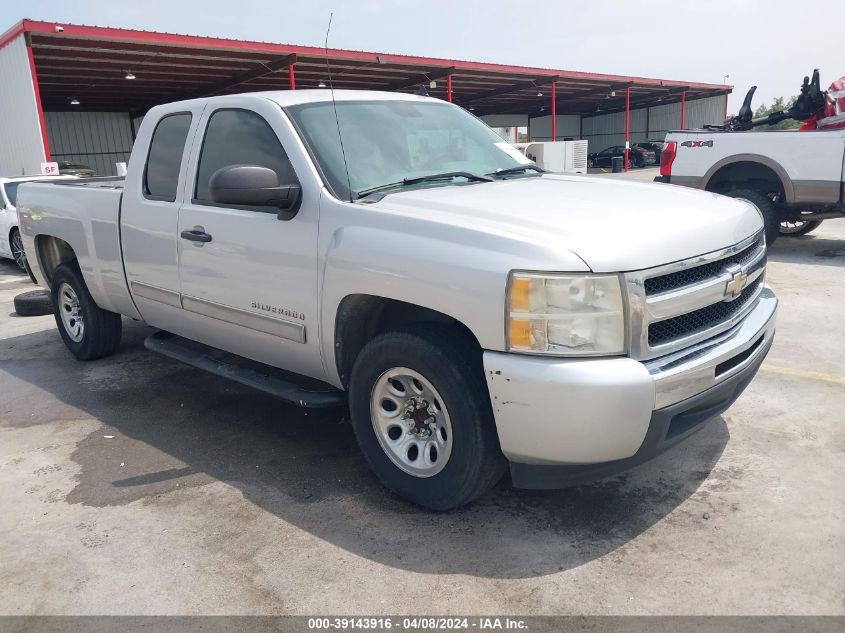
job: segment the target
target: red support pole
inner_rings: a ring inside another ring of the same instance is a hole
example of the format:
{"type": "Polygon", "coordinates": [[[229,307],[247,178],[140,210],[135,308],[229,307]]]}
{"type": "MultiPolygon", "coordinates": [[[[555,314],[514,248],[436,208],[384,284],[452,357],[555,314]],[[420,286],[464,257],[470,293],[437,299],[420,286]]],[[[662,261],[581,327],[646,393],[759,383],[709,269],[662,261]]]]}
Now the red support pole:
{"type": "Polygon", "coordinates": [[[288,68],[289,82],[289,87],[291,91],[296,89],[295,77],[295,73],[293,64],[289,64],[288,68]]]}
{"type": "Polygon", "coordinates": [[[625,140],[624,163],[624,169],[627,173],[629,169],[630,123],[630,87],[626,88],[625,113],[625,140]]]}
{"type": "Polygon", "coordinates": [[[30,70],[40,128],[41,136],[44,152],[45,162],[51,162],[51,157],[47,134],[47,129],[42,104],[38,79],[31,44],[27,35],[26,48],[30,70]]]}
{"type": "Polygon", "coordinates": [[[446,84],[447,100],[450,104],[452,101],[452,74],[448,74],[446,77],[446,84]]]}
{"type": "Polygon", "coordinates": [[[683,130],[685,127],[685,99],[686,91],[681,91],[681,103],[680,124],[680,128],[683,130]]]}
{"type": "Polygon", "coordinates": [[[556,97],[555,82],[551,82],[551,140],[556,142],[556,97]]]}
{"type": "Polygon", "coordinates": [[[729,96],[727,93],[725,96],[724,118],[726,122],[728,118],[728,102],[729,96]]]}

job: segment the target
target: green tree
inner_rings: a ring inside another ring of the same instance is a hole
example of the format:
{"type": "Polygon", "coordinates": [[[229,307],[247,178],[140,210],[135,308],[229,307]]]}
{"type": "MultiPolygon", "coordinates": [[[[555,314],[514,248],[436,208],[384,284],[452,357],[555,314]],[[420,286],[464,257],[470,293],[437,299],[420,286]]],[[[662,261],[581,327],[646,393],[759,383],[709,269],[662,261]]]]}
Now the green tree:
{"type": "MultiPolygon", "coordinates": [[[[796,97],[794,96],[787,99],[780,97],[775,98],[770,106],[762,105],[757,108],[754,114],[754,118],[762,118],[772,113],[787,110],[795,103],[796,97]]],[[[755,130],[785,130],[798,128],[802,123],[793,119],[787,119],[773,125],[766,125],[755,128],[755,130]]]]}

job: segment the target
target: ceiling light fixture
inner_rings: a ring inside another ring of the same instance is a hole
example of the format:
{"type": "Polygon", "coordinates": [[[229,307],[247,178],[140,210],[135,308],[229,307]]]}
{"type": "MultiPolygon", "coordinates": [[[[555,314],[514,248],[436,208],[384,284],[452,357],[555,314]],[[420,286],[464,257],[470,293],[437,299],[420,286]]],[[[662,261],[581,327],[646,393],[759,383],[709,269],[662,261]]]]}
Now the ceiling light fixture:
{"type": "Polygon", "coordinates": [[[611,91],[610,96],[612,97],[616,97],[616,93],[615,91],[611,91]]]}
{"type": "Polygon", "coordinates": [[[136,77],[131,71],[127,71],[125,75],[125,79],[129,80],[133,80],[137,78],[136,77]]]}
{"type": "Polygon", "coordinates": [[[75,97],[74,97],[70,99],[70,105],[79,105],[80,103],[80,101],[75,97]]]}
{"type": "Polygon", "coordinates": [[[326,84],[321,80],[318,84],[317,88],[325,88],[326,86],[326,84]]]}
{"type": "Polygon", "coordinates": [[[538,91],[537,96],[538,97],[542,97],[543,95],[544,94],[540,91],[538,91]]]}
{"type": "Polygon", "coordinates": [[[475,109],[475,107],[474,106],[470,106],[469,109],[469,111],[474,111],[475,109]]]}
{"type": "Polygon", "coordinates": [[[437,86],[437,82],[433,80],[431,82],[430,80],[429,86],[431,89],[435,89],[437,86]]]}

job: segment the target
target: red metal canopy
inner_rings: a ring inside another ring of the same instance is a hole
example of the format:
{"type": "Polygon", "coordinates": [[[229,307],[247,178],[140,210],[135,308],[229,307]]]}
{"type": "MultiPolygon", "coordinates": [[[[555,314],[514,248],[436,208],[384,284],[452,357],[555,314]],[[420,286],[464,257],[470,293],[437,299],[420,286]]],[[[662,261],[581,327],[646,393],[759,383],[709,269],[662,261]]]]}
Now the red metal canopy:
{"type": "Polygon", "coordinates": [[[337,49],[216,38],[28,20],[24,19],[0,36],[0,46],[23,33],[31,50],[42,105],[45,110],[73,109],[142,112],[155,104],[197,96],[274,89],[310,88],[329,82],[325,62],[330,62],[334,88],[412,91],[435,80],[437,87],[428,89],[432,96],[446,99],[449,85],[454,103],[473,109],[476,114],[549,114],[552,85],[555,92],[555,112],[587,115],[625,110],[625,96],[629,88],[631,108],[675,102],[729,94],[731,86],[445,59],[337,49]],[[80,101],[80,106],[70,106],[71,98],[80,101]]]}

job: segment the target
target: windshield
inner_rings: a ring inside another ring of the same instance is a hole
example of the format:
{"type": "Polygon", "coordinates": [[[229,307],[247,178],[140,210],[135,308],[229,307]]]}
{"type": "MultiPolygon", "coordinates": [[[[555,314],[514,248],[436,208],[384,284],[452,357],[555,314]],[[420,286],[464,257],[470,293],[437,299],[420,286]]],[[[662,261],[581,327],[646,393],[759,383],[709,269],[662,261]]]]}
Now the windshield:
{"type": "MultiPolygon", "coordinates": [[[[463,172],[480,175],[533,163],[472,115],[460,108],[446,103],[384,100],[380,101],[337,101],[337,124],[332,102],[323,102],[297,105],[286,109],[295,121],[332,189],[341,198],[350,199],[350,186],[354,197],[360,192],[409,179],[445,172],[463,172]],[[349,186],[338,137],[338,122],[342,133],[343,147],[349,168],[349,186]]],[[[440,180],[427,185],[449,185],[452,180],[440,180]]]]}

